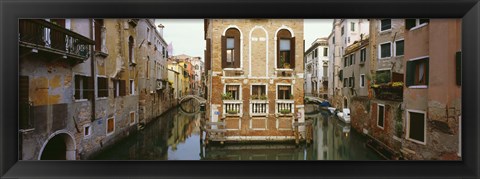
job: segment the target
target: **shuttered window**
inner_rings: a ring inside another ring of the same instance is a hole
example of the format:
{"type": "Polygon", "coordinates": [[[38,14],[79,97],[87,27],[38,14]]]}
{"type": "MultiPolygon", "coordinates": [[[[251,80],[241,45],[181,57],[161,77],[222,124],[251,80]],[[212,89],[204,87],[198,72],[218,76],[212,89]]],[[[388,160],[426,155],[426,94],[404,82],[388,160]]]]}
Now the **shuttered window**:
{"type": "Polygon", "coordinates": [[[429,77],[429,58],[422,58],[424,59],[420,59],[407,62],[406,79],[406,86],[421,85],[428,85],[429,77]]]}
{"type": "Polygon", "coordinates": [[[107,121],[107,134],[110,134],[114,132],[115,128],[115,122],[114,118],[108,118],[107,121]]]}
{"type": "Polygon", "coordinates": [[[277,34],[277,68],[291,68],[291,69],[295,68],[295,39],[289,31],[285,29],[281,29],[277,34]]]}
{"type": "Polygon", "coordinates": [[[407,123],[408,127],[407,138],[421,143],[425,143],[425,136],[426,124],[425,113],[415,112],[409,111],[408,114],[408,119],[407,123]]]}
{"type": "Polygon", "coordinates": [[[130,120],[130,124],[134,124],[135,122],[135,112],[130,112],[130,118],[129,116],[130,120]]]}
{"type": "Polygon", "coordinates": [[[97,77],[97,95],[99,98],[102,97],[108,97],[108,78],[104,77],[97,77]]]}
{"type": "Polygon", "coordinates": [[[365,62],[366,60],[366,49],[364,48],[365,49],[361,49],[360,54],[360,62],[365,62]]]}
{"type": "Polygon", "coordinates": [[[429,23],[429,19],[406,19],[405,22],[405,28],[409,30],[418,26],[429,23]]]}
{"type": "Polygon", "coordinates": [[[380,20],[380,31],[385,31],[391,29],[391,19],[384,19],[380,20]]]}
{"type": "Polygon", "coordinates": [[[456,66],[456,84],[460,86],[462,82],[461,79],[461,75],[462,67],[461,68],[462,61],[461,63],[462,56],[462,52],[456,52],[455,62],[456,66]]]}
{"type": "Polygon", "coordinates": [[[292,99],[291,92],[291,86],[289,85],[278,85],[277,89],[278,87],[277,94],[278,94],[277,99],[281,99],[285,100],[288,99],[292,99]]]}
{"type": "Polygon", "coordinates": [[[261,95],[265,95],[266,93],[266,85],[252,85],[252,95],[257,95],[255,96],[260,97],[261,95]]]}
{"type": "Polygon", "coordinates": [[[391,57],[391,44],[389,41],[388,43],[380,44],[380,58],[386,58],[391,57]]]}
{"type": "Polygon", "coordinates": [[[396,41],[395,44],[395,56],[400,56],[404,55],[404,40],[398,40],[400,41],[396,41]]]}
{"type": "Polygon", "coordinates": [[[95,51],[101,51],[101,50],[102,38],[101,40],[102,29],[104,25],[104,23],[103,19],[94,19],[94,29],[95,47],[95,51]]]}
{"type": "Polygon", "coordinates": [[[92,99],[93,97],[93,91],[94,91],[92,83],[93,78],[81,75],[75,75],[75,92],[74,96],[76,100],[85,99],[92,99]]]}
{"type": "Polygon", "coordinates": [[[221,37],[222,57],[222,68],[240,68],[240,38],[240,34],[239,30],[234,28],[231,28],[226,31],[226,35],[221,37]]]}

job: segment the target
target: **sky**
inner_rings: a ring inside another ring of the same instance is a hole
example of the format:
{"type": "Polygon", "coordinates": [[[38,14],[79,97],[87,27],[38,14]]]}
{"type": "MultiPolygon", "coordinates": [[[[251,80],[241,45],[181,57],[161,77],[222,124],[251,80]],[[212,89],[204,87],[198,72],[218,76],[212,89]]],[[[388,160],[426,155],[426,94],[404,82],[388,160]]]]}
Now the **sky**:
{"type": "MultiPolygon", "coordinates": [[[[205,47],[203,19],[156,19],[155,23],[157,27],[160,23],[165,26],[163,33],[164,40],[169,44],[172,43],[173,45],[173,55],[177,55],[184,54],[195,57],[197,56],[202,57],[203,61],[205,47]]],[[[308,49],[313,41],[318,38],[324,37],[328,37],[332,29],[332,19],[304,19],[304,30],[305,48],[308,49]]]]}

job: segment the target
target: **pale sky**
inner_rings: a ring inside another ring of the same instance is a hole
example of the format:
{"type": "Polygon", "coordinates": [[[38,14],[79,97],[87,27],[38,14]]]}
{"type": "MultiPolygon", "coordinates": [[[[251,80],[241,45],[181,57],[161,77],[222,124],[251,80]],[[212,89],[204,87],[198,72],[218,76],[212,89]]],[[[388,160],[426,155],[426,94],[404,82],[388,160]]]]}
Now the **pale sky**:
{"type": "MultiPolygon", "coordinates": [[[[168,44],[173,43],[173,55],[177,55],[184,54],[192,56],[200,56],[203,61],[205,47],[203,19],[156,19],[155,24],[163,24],[165,27],[163,31],[163,35],[164,39],[168,44]]],[[[308,49],[313,41],[318,38],[324,37],[328,37],[332,29],[332,19],[304,19],[304,28],[305,48],[308,49]]]]}

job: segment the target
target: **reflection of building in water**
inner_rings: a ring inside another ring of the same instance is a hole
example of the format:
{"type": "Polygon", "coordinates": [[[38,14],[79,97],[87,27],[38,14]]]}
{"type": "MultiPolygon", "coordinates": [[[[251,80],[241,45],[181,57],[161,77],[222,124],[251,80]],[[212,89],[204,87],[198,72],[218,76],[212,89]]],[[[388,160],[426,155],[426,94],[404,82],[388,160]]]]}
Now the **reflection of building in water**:
{"type": "Polygon", "coordinates": [[[197,134],[200,132],[199,129],[200,122],[199,122],[201,114],[197,113],[198,114],[188,115],[182,115],[182,113],[178,113],[173,119],[169,137],[167,142],[169,146],[171,146],[172,150],[176,150],[177,148],[177,144],[183,142],[189,137],[193,134],[197,134]]]}
{"type": "Polygon", "coordinates": [[[243,144],[230,144],[228,145],[219,147],[213,146],[207,147],[205,150],[205,157],[202,159],[209,160],[305,160],[312,159],[311,155],[313,151],[311,147],[307,148],[303,147],[297,147],[294,145],[284,144],[274,144],[270,145],[260,144],[256,145],[252,144],[251,145],[243,144]]]}

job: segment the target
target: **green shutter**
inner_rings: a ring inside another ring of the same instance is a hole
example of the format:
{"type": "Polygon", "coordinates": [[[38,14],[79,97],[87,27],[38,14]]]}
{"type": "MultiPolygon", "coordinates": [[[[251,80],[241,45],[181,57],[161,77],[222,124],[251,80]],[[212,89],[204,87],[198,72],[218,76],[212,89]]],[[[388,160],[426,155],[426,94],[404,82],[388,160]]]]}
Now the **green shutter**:
{"type": "Polygon", "coordinates": [[[343,70],[340,70],[338,75],[341,82],[343,79],[343,70]]]}
{"type": "Polygon", "coordinates": [[[460,86],[461,84],[461,64],[462,52],[458,51],[460,52],[456,52],[456,60],[455,58],[456,62],[456,84],[460,86]]]}
{"type": "Polygon", "coordinates": [[[427,58],[425,59],[426,71],[426,79],[425,83],[428,87],[429,81],[429,58],[427,58]]]}
{"type": "Polygon", "coordinates": [[[415,62],[413,61],[407,61],[406,72],[406,77],[405,82],[406,82],[405,84],[407,87],[413,85],[415,73],[415,62]]]}

